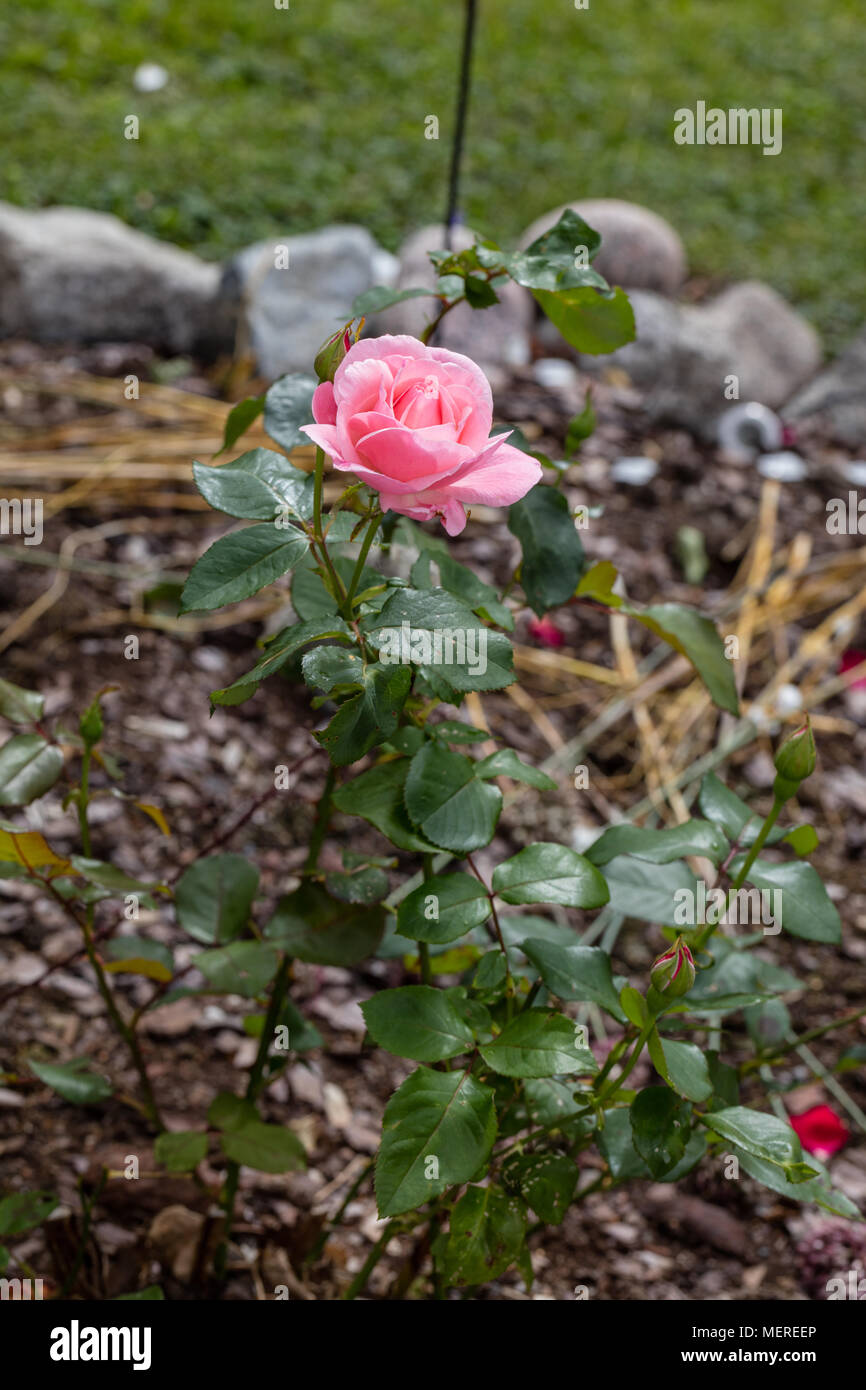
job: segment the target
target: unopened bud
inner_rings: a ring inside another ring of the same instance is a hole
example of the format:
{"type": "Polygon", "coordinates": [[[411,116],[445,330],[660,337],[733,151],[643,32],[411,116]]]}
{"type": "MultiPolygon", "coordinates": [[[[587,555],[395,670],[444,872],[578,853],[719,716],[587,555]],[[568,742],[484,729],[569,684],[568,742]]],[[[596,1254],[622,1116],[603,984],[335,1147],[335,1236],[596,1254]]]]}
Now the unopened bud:
{"type": "Polygon", "coordinates": [[[333,382],[337,369],[353,344],[350,321],[325,342],[316,356],[314,363],[315,371],[321,382],[328,381],[333,382]]]}
{"type": "Polygon", "coordinates": [[[816,765],[816,747],[810,723],[807,717],[805,724],[783,743],[777,752],[775,759],[775,767],[778,774],[774,783],[774,796],[780,800],[786,800],[795,795],[801,782],[811,775],[816,765]]]}
{"type": "Polygon", "coordinates": [[[693,957],[689,948],[682,938],[678,937],[671,947],[654,961],[650,973],[651,981],[654,988],[668,999],[679,997],[687,993],[694,983],[696,971],[693,957]]]}

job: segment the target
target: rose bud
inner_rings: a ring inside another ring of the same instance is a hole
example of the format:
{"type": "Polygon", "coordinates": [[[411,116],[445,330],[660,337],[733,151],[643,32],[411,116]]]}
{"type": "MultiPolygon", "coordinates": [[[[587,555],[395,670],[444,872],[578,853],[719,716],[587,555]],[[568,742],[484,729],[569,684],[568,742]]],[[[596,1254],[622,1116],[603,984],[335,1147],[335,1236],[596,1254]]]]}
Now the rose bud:
{"type": "Polygon", "coordinates": [[[656,990],[670,999],[685,995],[693,984],[696,976],[694,960],[689,948],[682,938],[678,937],[671,947],[654,961],[650,971],[651,983],[656,990]]]}
{"type": "Polygon", "coordinates": [[[529,635],[543,646],[550,648],[559,648],[564,644],[565,638],[563,633],[552,620],[546,617],[540,618],[535,618],[531,620],[528,627],[529,635]]]}
{"type": "Polygon", "coordinates": [[[327,340],[320,349],[314,361],[314,368],[320,382],[328,381],[333,382],[337,369],[352,345],[351,326],[351,321],[327,340]]]}
{"type": "Polygon", "coordinates": [[[816,765],[816,748],[810,723],[807,716],[806,723],[789,738],[779,749],[775,758],[775,767],[778,774],[774,783],[774,796],[779,800],[786,800],[795,795],[801,782],[810,776],[816,765]]]}

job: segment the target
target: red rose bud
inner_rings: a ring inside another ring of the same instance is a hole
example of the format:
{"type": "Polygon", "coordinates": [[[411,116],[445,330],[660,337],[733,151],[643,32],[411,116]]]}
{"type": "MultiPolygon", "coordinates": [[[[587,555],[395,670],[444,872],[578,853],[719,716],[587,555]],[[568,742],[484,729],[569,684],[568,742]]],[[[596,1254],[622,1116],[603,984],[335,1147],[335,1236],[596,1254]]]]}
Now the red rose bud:
{"type": "Polygon", "coordinates": [[[314,363],[314,368],[320,381],[328,381],[333,382],[337,369],[353,344],[351,332],[352,320],[330,337],[323,345],[316,356],[314,363]]]}
{"type": "Polygon", "coordinates": [[[789,738],[778,750],[775,760],[775,767],[778,774],[774,783],[774,795],[781,800],[786,800],[796,794],[800,783],[811,775],[816,765],[816,749],[810,723],[807,716],[806,723],[789,738]]]}
{"type": "Polygon", "coordinates": [[[687,944],[679,936],[672,946],[654,961],[650,971],[650,976],[653,987],[668,998],[675,998],[686,994],[693,984],[696,976],[694,960],[687,944]]]}
{"type": "Polygon", "coordinates": [[[547,617],[531,619],[528,629],[531,637],[543,646],[551,648],[559,648],[564,644],[565,636],[555,623],[547,617]]]}

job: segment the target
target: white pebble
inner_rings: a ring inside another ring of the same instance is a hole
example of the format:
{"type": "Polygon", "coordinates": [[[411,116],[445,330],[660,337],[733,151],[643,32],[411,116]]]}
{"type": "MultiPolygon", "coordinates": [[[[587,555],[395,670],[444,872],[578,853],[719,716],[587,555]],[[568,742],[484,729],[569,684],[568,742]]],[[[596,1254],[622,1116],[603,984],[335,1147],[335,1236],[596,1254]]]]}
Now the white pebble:
{"type": "Polygon", "coordinates": [[[643,456],[621,457],[614,461],[610,471],[610,476],[613,481],[622,483],[631,486],[643,486],[650,482],[656,475],[658,471],[658,463],[653,459],[643,456]]]}
{"type": "Polygon", "coordinates": [[[762,476],[783,482],[795,482],[800,481],[807,476],[808,470],[805,462],[801,456],[791,451],[783,451],[761,455],[756,466],[762,476]]]}

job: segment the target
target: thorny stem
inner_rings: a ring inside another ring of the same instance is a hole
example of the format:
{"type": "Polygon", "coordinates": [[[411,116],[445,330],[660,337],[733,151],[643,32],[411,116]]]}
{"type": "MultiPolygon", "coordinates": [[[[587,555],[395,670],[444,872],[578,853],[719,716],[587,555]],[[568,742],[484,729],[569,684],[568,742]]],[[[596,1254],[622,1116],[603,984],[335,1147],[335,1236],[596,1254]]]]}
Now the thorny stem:
{"type": "Polygon", "coordinates": [[[740,1067],[740,1074],[744,1076],[767,1064],[772,1064],[781,1059],[791,1051],[816,1039],[832,1031],[846,1026],[857,1021],[866,1015],[866,1007],[841,1018],[811,1029],[787,1042],[781,1044],[759,1057],[746,1060],[740,1067]]]}
{"type": "Polygon", "coordinates": [[[363,1167],[357,1177],[351,1185],[342,1203],[332,1219],[326,1223],[316,1241],[302,1261],[304,1266],[314,1263],[319,1257],[323,1251],[328,1238],[341,1223],[347,1209],[374,1167],[376,1158],[371,1158],[363,1167]]]}
{"type": "Polygon", "coordinates": [[[305,872],[310,873],[314,871],[317,865],[322,846],[326,835],[332,808],[332,796],[336,780],[336,771],[333,765],[329,765],[324,788],[318,804],[315,823],[311,837],[305,868],[305,872]]]}
{"type": "MultiPolygon", "coordinates": [[[[736,878],[727,893],[727,901],[728,905],[732,897],[742,886],[746,879],[749,871],[773,828],[784,804],[783,800],[775,796],[772,808],[765,819],[757,836],[736,878]]],[[[701,932],[696,936],[692,948],[693,952],[703,950],[727,911],[727,905],[724,913],[720,914],[716,921],[706,923],[701,932]]],[[[726,863],[731,860],[730,854],[726,863]]]]}
{"type": "Polygon", "coordinates": [[[467,855],[466,859],[472,871],[485,890],[490,904],[491,912],[495,933],[506,964],[506,1019],[510,1022],[513,1014],[514,992],[514,986],[507,949],[504,941],[492,890],[487,887],[471,855],[467,855]]]}
{"type": "MultiPolygon", "coordinates": [[[[94,927],[95,904],[87,905],[85,919],[80,918],[71,905],[58,892],[50,880],[45,879],[45,885],[50,894],[82,931],[86,955],[96,977],[97,986],[115,1030],[125,1044],[139,1077],[147,1118],[160,1130],[165,1128],[148,1075],[144,1058],[135,1031],[124,1019],[116,1002],[96,947],[94,927]]],[[[82,845],[87,858],[91,858],[91,839],[88,815],[90,748],[84,748],[81,786],[79,790],[78,811],[82,845]]]]}
{"type": "Polygon", "coordinates": [[[644,1027],[637,1038],[632,1051],[618,1077],[611,1081],[600,1092],[597,1099],[597,1105],[602,1108],[611,1095],[621,1088],[622,1084],[636,1066],[647,1040],[656,1024],[657,1018],[653,1017],[644,1027]]]}
{"type": "Polygon", "coordinates": [[[364,567],[365,562],[381,520],[381,513],[377,511],[372,518],[368,529],[365,535],[347,593],[346,601],[348,610],[352,613],[352,604],[364,567]]]}
{"type": "Polygon", "coordinates": [[[364,1288],[373,1270],[381,1259],[398,1223],[392,1219],[388,1224],[368,1256],[362,1268],[342,1295],[342,1300],[353,1300],[364,1288]]]}
{"type": "MultiPolygon", "coordinates": [[[[284,955],[273,985],[255,1060],[250,1071],[244,1098],[254,1103],[263,1088],[263,1073],[280,1014],[290,985],[292,958],[284,955]]],[[[214,1271],[216,1279],[221,1283],[225,1279],[240,1173],[240,1164],[230,1159],[227,1169],[226,1181],[222,1204],[225,1215],[225,1225],[222,1238],[214,1259],[214,1271]]]]}

